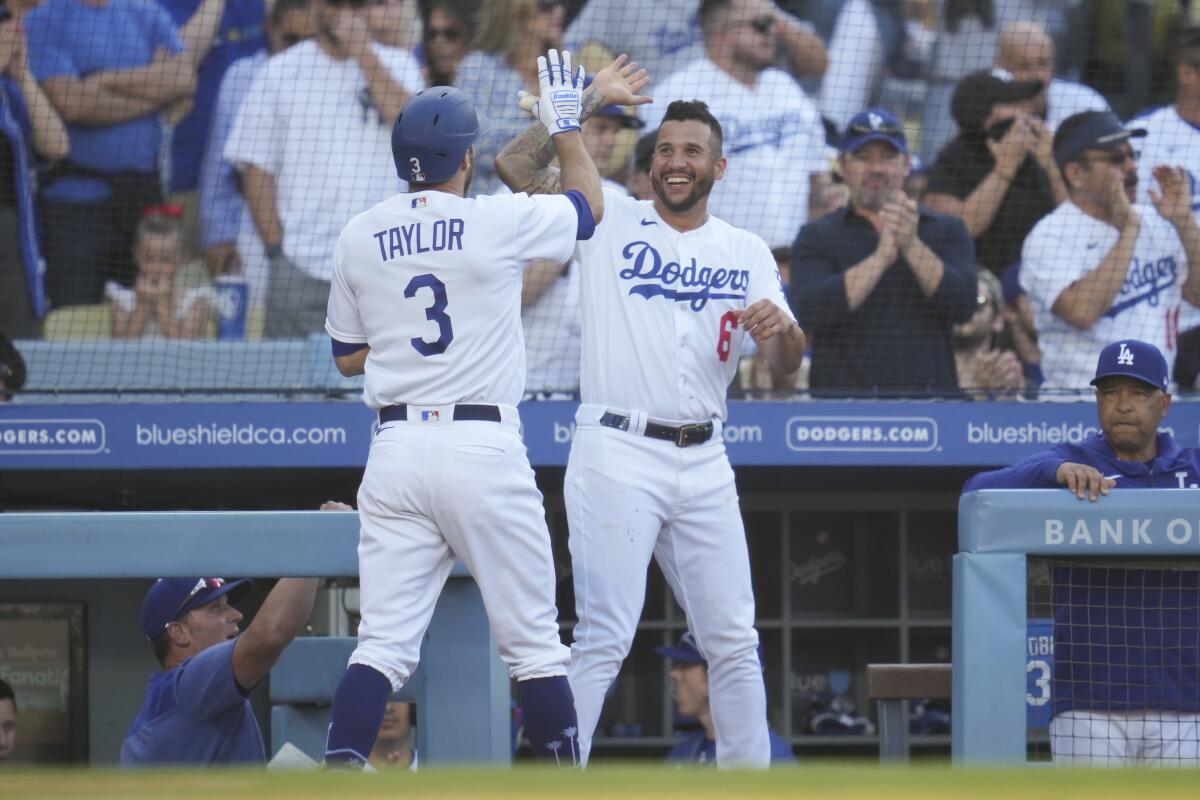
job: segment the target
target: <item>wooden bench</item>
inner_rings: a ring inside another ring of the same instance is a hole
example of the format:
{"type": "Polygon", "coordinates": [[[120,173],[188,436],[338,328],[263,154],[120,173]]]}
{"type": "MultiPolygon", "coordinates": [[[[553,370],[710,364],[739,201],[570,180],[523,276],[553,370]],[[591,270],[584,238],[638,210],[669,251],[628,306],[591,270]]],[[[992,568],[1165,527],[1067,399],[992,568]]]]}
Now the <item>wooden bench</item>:
{"type": "Polygon", "coordinates": [[[867,666],[868,698],[877,700],[881,761],[909,761],[909,726],[907,701],[918,698],[947,699],[951,697],[951,664],[871,664],[867,666]]]}

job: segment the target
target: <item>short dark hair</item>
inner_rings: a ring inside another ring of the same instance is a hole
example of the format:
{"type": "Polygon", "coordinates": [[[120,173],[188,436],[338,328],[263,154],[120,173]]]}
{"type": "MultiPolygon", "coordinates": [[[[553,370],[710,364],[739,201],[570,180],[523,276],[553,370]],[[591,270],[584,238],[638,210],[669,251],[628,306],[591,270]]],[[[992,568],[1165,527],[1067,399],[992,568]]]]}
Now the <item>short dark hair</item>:
{"type": "Polygon", "coordinates": [[[27,377],[26,366],[24,360],[11,341],[4,333],[0,332],[0,399],[4,398],[13,391],[21,389],[24,385],[27,377]]]}
{"type": "Polygon", "coordinates": [[[701,0],[697,15],[699,21],[702,27],[706,29],[713,15],[717,12],[729,8],[731,4],[731,0],[701,0]]]}
{"type": "Polygon", "coordinates": [[[170,650],[171,642],[169,635],[164,631],[162,635],[152,643],[153,652],[160,665],[165,665],[165,660],[170,650]]]}
{"type": "Polygon", "coordinates": [[[653,156],[657,135],[657,129],[641,136],[636,143],[635,150],[634,166],[637,171],[644,174],[649,171],[653,156]]]}
{"type": "Polygon", "coordinates": [[[1173,60],[1174,65],[1178,66],[1185,63],[1194,66],[1200,66],[1200,26],[1186,27],[1178,33],[1174,43],[1173,60]]]}
{"type": "Polygon", "coordinates": [[[7,700],[11,701],[15,712],[17,709],[17,704],[14,691],[10,685],[2,679],[0,679],[0,701],[7,700]]]}
{"type": "MultiPolygon", "coordinates": [[[[669,103],[661,123],[672,121],[687,121],[694,120],[706,125],[710,129],[714,143],[714,150],[719,157],[723,151],[723,131],[719,120],[714,116],[705,102],[700,100],[677,100],[669,103]]],[[[655,135],[657,140],[657,130],[655,135]]]]}
{"type": "Polygon", "coordinates": [[[304,11],[308,9],[310,5],[309,0],[275,0],[270,9],[270,18],[272,23],[279,24],[282,20],[285,14],[292,11],[304,11]]]}

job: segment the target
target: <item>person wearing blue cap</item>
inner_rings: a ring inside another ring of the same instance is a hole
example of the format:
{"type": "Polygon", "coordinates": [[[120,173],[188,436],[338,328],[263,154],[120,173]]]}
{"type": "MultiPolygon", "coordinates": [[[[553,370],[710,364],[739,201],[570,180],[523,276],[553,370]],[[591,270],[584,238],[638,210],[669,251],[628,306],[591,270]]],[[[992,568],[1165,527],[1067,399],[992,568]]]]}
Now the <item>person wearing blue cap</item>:
{"type": "Polygon", "coordinates": [[[850,204],[803,226],[791,252],[789,300],[797,318],[813,333],[810,392],[823,396],[898,396],[959,395],[952,338],[952,325],[968,321],[975,311],[976,279],[974,247],[961,219],[927,210],[905,196],[902,187],[911,165],[905,133],[898,119],[887,110],[873,107],[852,117],[840,143],[839,165],[850,192],[850,204]]]}
{"type": "MultiPolygon", "coordinates": [[[[716,738],[715,727],[709,705],[708,661],[699,650],[693,634],[687,630],[676,645],[656,647],[655,652],[671,661],[669,675],[678,716],[693,717],[700,723],[700,729],[686,733],[672,748],[666,756],[667,762],[716,765],[716,738]]],[[[769,731],[771,764],[791,763],[796,760],[789,744],[775,732],[769,731]]],[[[761,644],[759,655],[761,663],[761,644]]]]}
{"type": "MultiPolygon", "coordinates": [[[[1168,762],[1177,766],[1200,766],[1200,683],[1194,678],[1200,666],[1200,589],[1197,571],[1057,563],[1050,566],[1051,602],[1054,616],[1053,713],[1050,729],[1051,750],[1056,763],[1110,765],[1168,762]]],[[[1115,488],[1200,489],[1200,450],[1180,447],[1169,432],[1158,430],[1171,405],[1167,361],[1151,343],[1129,339],[1114,342],[1101,349],[1093,380],[1101,431],[1078,443],[1061,444],[1006,468],[971,477],[962,490],[1065,488],[1081,500],[1096,502],[1115,488]]]]}
{"type": "MultiPolygon", "coordinates": [[[[140,615],[142,629],[162,668],[150,678],[145,698],[122,743],[119,762],[124,766],[206,765],[265,764],[265,751],[261,733],[247,696],[261,682],[286,647],[301,632],[313,609],[318,578],[283,578],[278,581],[245,631],[238,631],[243,616],[229,599],[251,582],[245,579],[231,581],[210,577],[159,578],[146,593],[140,615]]],[[[329,500],[321,506],[321,511],[351,511],[351,506],[329,500]]]]}
{"type": "Polygon", "coordinates": [[[1068,186],[1069,200],[1038,222],[1023,244],[1019,281],[1030,297],[1043,354],[1044,394],[1084,391],[1089,378],[1091,354],[1104,343],[1128,337],[1149,342],[1165,353],[1173,352],[1181,307],[1200,304],[1200,230],[1192,214],[1189,181],[1185,170],[1160,164],[1152,171],[1158,187],[1149,191],[1153,207],[1134,205],[1138,182],[1137,157],[1131,140],[1145,136],[1144,129],[1127,129],[1111,112],[1082,112],[1063,121],[1053,140],[1054,157],[1068,186]]]}

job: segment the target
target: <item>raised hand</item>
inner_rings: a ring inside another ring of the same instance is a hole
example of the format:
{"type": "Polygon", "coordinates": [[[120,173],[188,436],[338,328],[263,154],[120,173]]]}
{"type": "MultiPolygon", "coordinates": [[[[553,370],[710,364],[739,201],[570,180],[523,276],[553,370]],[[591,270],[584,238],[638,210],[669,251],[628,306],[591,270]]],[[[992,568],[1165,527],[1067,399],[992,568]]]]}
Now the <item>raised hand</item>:
{"type": "Polygon", "coordinates": [[[1153,176],[1161,191],[1149,188],[1148,192],[1152,203],[1159,214],[1169,221],[1177,225],[1186,222],[1192,213],[1192,202],[1191,181],[1187,171],[1182,168],[1159,165],[1153,168],[1153,176]]]}
{"type": "Polygon", "coordinates": [[[998,142],[988,139],[987,145],[996,162],[1003,176],[1010,180],[1014,177],[1024,160],[1029,149],[1030,132],[1024,117],[1017,117],[1010,128],[998,142]]]}
{"type": "Polygon", "coordinates": [[[1118,229],[1123,231],[1129,226],[1140,226],[1140,218],[1136,210],[1132,207],[1125,188],[1125,177],[1119,172],[1113,169],[1105,186],[1108,201],[1110,205],[1112,222],[1118,229]]]}
{"type": "Polygon", "coordinates": [[[538,118],[552,136],[573,131],[579,131],[585,69],[581,65],[573,76],[571,70],[571,56],[569,51],[563,51],[561,61],[557,50],[551,48],[546,56],[539,56],[537,61],[540,92],[540,96],[536,106],[538,118]]]}
{"type": "Polygon", "coordinates": [[[620,54],[606,67],[595,74],[591,85],[599,94],[599,105],[616,104],[626,106],[633,106],[651,103],[652,99],[648,96],[637,94],[651,82],[648,72],[644,69],[639,68],[636,62],[628,61],[626,54],[620,54]]]}

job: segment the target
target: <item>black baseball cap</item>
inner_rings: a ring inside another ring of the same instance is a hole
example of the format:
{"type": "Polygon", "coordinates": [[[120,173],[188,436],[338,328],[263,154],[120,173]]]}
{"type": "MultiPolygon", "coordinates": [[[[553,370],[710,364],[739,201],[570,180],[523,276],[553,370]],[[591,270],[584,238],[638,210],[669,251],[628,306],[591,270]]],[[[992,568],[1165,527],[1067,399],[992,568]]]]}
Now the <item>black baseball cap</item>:
{"type": "Polygon", "coordinates": [[[1060,169],[1088,149],[1109,149],[1132,138],[1143,138],[1148,134],[1145,128],[1125,128],[1117,116],[1109,111],[1086,111],[1069,117],[1061,123],[1054,138],[1053,149],[1056,162],[1060,169]]]}
{"type": "Polygon", "coordinates": [[[972,73],[963,78],[956,87],[951,100],[951,114],[961,130],[982,130],[983,123],[995,105],[1019,102],[1033,98],[1044,88],[1042,80],[1018,81],[1008,71],[995,68],[972,73]]]}

